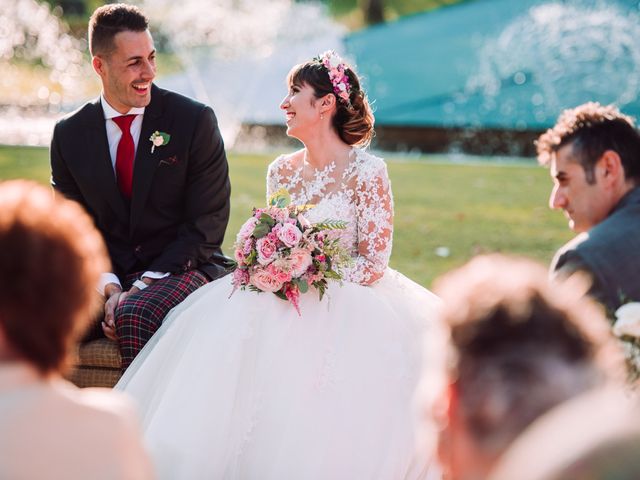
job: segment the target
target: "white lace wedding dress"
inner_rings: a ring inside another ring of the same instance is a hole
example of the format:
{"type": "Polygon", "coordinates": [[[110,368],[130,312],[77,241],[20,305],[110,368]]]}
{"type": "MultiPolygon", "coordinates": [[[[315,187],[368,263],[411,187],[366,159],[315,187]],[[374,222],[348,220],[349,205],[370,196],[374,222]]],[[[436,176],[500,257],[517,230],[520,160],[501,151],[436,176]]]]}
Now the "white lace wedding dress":
{"type": "Polygon", "coordinates": [[[306,216],[312,221],[335,219],[348,221],[348,228],[340,232],[342,241],[352,250],[355,260],[342,285],[333,281],[321,303],[314,291],[300,296],[301,317],[291,305],[272,294],[237,291],[229,298],[232,289],[229,276],[200,288],[172,312],[117,385],[138,400],[146,440],[161,479],[385,480],[416,479],[424,477],[428,461],[415,453],[413,395],[420,373],[422,348],[428,344],[428,330],[435,326],[438,301],[431,293],[400,274],[387,268],[391,245],[393,211],[390,186],[383,160],[354,148],[348,168],[339,172],[334,163],[314,174],[314,181],[305,182],[289,156],[281,156],[269,166],[267,193],[286,187],[296,204],[317,204],[306,216]],[[371,286],[362,286],[383,273],[383,277],[371,286]]]}

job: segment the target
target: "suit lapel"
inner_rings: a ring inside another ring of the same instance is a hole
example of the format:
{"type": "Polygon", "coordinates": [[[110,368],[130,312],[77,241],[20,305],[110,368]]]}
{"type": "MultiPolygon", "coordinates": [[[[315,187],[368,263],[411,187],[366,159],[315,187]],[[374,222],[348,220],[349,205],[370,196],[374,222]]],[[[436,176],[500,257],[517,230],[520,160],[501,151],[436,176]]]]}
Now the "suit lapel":
{"type": "Polygon", "coordinates": [[[131,207],[130,234],[132,234],[139,222],[143,213],[145,205],[159,160],[159,153],[157,149],[151,154],[151,142],[148,140],[154,131],[162,131],[166,130],[164,123],[166,119],[162,117],[163,110],[162,97],[158,88],[153,84],[151,94],[151,102],[145,109],[134,165],[133,184],[131,207]]]}
{"type": "Polygon", "coordinates": [[[87,127],[85,131],[85,138],[88,154],[87,159],[91,161],[91,167],[95,171],[96,187],[101,190],[104,197],[112,207],[119,218],[126,222],[129,216],[128,207],[118,187],[109,151],[109,145],[106,132],[104,114],[99,97],[92,105],[87,127]]]}

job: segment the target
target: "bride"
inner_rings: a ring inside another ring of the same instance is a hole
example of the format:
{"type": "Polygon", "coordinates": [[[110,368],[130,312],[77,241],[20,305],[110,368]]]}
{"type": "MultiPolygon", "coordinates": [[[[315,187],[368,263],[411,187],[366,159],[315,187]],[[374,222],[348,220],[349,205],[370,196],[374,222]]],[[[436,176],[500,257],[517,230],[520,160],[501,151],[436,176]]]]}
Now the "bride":
{"type": "Polygon", "coordinates": [[[347,221],[348,228],[340,231],[340,242],[352,252],[353,262],[343,273],[344,283],[332,282],[323,301],[311,292],[300,296],[301,317],[291,305],[272,294],[238,290],[232,297],[230,276],[203,286],[172,312],[116,386],[136,398],[141,410],[146,441],[161,479],[382,479],[387,480],[424,478],[430,455],[416,455],[411,399],[419,378],[425,337],[436,328],[437,299],[428,291],[388,267],[392,241],[393,203],[385,162],[360,148],[368,144],[373,134],[373,115],[355,72],[332,51],[293,68],[288,77],[289,92],[281,104],[287,119],[287,134],[304,142],[304,150],[278,157],[267,169],[267,196],[283,187],[290,192],[293,203],[316,205],[305,215],[312,223],[327,219],[347,221]]]}

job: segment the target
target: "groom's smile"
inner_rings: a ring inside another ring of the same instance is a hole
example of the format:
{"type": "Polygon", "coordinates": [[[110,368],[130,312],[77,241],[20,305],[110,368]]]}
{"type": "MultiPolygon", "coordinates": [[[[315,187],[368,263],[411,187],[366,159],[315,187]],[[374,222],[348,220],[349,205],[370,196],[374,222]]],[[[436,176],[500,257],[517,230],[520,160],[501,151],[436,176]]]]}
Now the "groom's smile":
{"type": "Polygon", "coordinates": [[[132,85],[136,92],[141,95],[146,95],[149,91],[151,83],[147,82],[143,84],[134,84],[132,85]]]}

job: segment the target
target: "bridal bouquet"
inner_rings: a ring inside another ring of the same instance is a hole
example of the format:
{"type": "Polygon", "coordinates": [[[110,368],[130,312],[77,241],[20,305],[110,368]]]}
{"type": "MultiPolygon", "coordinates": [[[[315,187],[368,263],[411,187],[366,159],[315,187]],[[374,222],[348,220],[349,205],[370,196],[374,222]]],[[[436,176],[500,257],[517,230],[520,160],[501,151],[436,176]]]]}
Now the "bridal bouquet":
{"type": "Polygon", "coordinates": [[[234,291],[238,288],[261,292],[271,292],[292,304],[300,316],[299,295],[308,291],[310,286],[315,287],[321,300],[328,285],[327,279],[342,279],[340,269],[351,261],[349,254],[339,243],[337,239],[332,239],[328,234],[329,230],[343,229],[347,226],[345,222],[328,220],[320,223],[311,224],[303,215],[311,206],[295,206],[291,204],[290,196],[286,190],[280,190],[272,195],[268,202],[267,208],[253,210],[253,214],[243,225],[238,233],[234,247],[234,254],[237,267],[233,274],[232,280],[234,291]]]}

